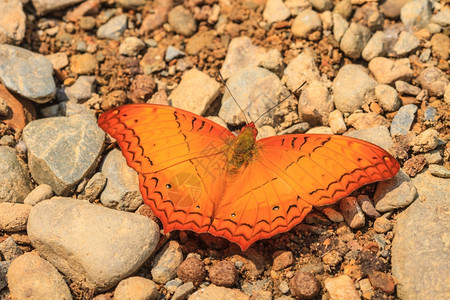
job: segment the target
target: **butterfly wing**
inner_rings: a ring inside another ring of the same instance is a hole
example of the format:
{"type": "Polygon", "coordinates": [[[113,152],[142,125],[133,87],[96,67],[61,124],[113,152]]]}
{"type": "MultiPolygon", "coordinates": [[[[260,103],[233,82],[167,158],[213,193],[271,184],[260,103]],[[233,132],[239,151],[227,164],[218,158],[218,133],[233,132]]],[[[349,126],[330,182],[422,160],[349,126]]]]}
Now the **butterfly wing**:
{"type": "Polygon", "coordinates": [[[167,106],[146,104],[131,104],[112,109],[102,114],[99,118],[98,123],[100,127],[116,139],[129,166],[136,170],[139,174],[140,188],[144,200],[152,209],[155,214],[163,223],[165,232],[175,229],[188,229],[198,232],[204,232],[208,231],[214,209],[214,204],[213,200],[220,196],[224,188],[227,141],[235,137],[231,132],[219,125],[203,117],[178,109],[167,106]]]}
{"type": "Polygon", "coordinates": [[[257,240],[270,237],[278,233],[286,231],[302,221],[312,207],[331,204],[346,196],[363,185],[393,177],[399,171],[399,164],[389,153],[377,146],[367,142],[349,137],[325,135],[289,135],[270,137],[257,141],[258,155],[228,186],[225,195],[219,204],[211,229],[216,234],[238,243],[244,250],[257,240]]]}

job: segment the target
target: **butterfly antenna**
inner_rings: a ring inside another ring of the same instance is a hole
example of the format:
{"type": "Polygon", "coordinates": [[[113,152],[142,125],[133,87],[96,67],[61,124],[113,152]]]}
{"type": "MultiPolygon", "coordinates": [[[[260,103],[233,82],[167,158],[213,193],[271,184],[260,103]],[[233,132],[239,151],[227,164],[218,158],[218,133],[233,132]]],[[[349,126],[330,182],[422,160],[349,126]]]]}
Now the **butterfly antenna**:
{"type": "Polygon", "coordinates": [[[298,92],[306,83],[306,81],[304,81],[295,91],[291,93],[281,101],[269,109],[257,118],[254,123],[256,124],[257,123],[259,119],[272,110],[280,105],[294,94],[298,92]]]}
{"type": "Polygon", "coordinates": [[[243,114],[245,119],[246,124],[249,124],[249,121],[246,115],[244,110],[241,107],[238,102],[235,98],[231,92],[224,79],[220,72],[219,71],[219,75],[225,87],[228,91],[232,98],[235,102],[243,114]]]}

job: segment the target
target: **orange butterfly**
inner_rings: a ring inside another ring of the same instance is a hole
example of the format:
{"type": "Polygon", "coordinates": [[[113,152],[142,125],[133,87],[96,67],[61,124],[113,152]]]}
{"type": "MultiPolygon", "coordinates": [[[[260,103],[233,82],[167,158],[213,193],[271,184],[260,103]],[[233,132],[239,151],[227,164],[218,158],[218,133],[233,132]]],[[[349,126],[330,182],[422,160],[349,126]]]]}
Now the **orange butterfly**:
{"type": "Polygon", "coordinates": [[[221,236],[240,245],[244,251],[254,242],[287,231],[303,220],[313,206],[331,205],[363,185],[393,177],[399,171],[399,164],[388,152],[368,142],[344,136],[317,134],[298,134],[275,136],[256,140],[257,132],[254,123],[247,124],[237,136],[225,128],[205,118],[186,111],[168,106],[149,104],[131,104],[109,110],[100,116],[98,122],[99,126],[117,140],[129,165],[139,173],[140,188],[144,201],[161,221],[166,233],[175,230],[191,230],[198,233],[208,232],[216,236],[221,236]]]}

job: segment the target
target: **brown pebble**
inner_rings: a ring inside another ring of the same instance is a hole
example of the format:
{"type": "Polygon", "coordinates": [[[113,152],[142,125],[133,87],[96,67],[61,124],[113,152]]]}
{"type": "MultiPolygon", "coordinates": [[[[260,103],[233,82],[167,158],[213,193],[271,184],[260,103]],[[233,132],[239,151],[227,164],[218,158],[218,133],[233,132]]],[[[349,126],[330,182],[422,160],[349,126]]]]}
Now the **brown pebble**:
{"type": "Polygon", "coordinates": [[[379,217],[381,218],[377,218],[374,223],[374,228],[375,232],[380,233],[385,233],[390,230],[392,229],[392,223],[388,219],[384,217],[379,217]]]}
{"type": "Polygon", "coordinates": [[[379,289],[388,294],[390,294],[394,293],[396,284],[394,278],[389,274],[384,273],[379,271],[375,271],[371,273],[370,273],[368,277],[370,281],[370,282],[375,289],[379,289]]]}
{"type": "Polygon", "coordinates": [[[278,271],[279,271],[293,264],[294,261],[292,252],[290,251],[276,251],[273,255],[274,258],[273,263],[273,270],[278,271]]]}
{"type": "Polygon", "coordinates": [[[319,281],[311,273],[305,272],[297,272],[293,278],[289,281],[289,286],[293,295],[297,297],[297,299],[313,299],[319,294],[321,285],[319,281]]]}
{"type": "Polygon", "coordinates": [[[229,261],[219,261],[212,266],[209,271],[209,276],[212,283],[218,286],[230,287],[234,286],[237,282],[238,278],[238,272],[233,262],[229,261]]]}
{"type": "Polygon", "coordinates": [[[203,262],[194,256],[189,257],[181,263],[177,270],[177,276],[184,282],[192,282],[194,285],[199,286],[203,280],[205,276],[205,269],[203,265],[203,262]]]}
{"type": "Polygon", "coordinates": [[[332,266],[336,266],[340,263],[342,262],[342,257],[337,250],[332,250],[324,255],[322,258],[323,262],[328,265],[332,266]]]}
{"type": "Polygon", "coordinates": [[[133,103],[144,103],[151,98],[155,91],[156,85],[155,81],[151,75],[137,75],[131,84],[130,89],[129,97],[133,103]]]}
{"type": "Polygon", "coordinates": [[[425,155],[418,155],[411,158],[404,163],[403,168],[402,168],[405,173],[412,177],[416,175],[424,168],[426,164],[426,160],[424,156],[425,155]]]}

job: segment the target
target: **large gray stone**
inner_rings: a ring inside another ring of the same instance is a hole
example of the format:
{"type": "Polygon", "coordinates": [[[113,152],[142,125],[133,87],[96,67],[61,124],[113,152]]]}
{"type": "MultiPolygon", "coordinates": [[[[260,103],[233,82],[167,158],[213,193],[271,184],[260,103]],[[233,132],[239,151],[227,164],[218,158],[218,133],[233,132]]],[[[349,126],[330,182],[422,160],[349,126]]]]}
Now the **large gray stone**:
{"type": "Polygon", "coordinates": [[[10,90],[24,97],[39,103],[44,103],[50,101],[56,93],[56,86],[52,75],[53,71],[52,63],[44,56],[19,47],[4,44],[0,46],[0,81],[10,90]]]}
{"type": "Polygon", "coordinates": [[[449,299],[450,293],[450,246],[450,235],[450,189],[449,180],[435,177],[426,172],[419,174],[412,180],[418,190],[419,198],[399,216],[394,228],[395,235],[392,246],[392,273],[398,279],[397,294],[400,299],[449,299]]]}
{"type": "Polygon", "coordinates": [[[29,166],[33,178],[40,184],[49,184],[57,195],[68,195],[76,186],[80,180],[94,171],[96,165],[97,159],[101,152],[104,142],[105,134],[97,125],[94,118],[90,118],[84,114],[76,114],[69,117],[58,117],[42,119],[30,122],[24,129],[23,134],[24,141],[28,147],[29,166]]]}
{"type": "Polygon", "coordinates": [[[31,190],[31,183],[29,177],[17,158],[16,151],[10,147],[0,146],[0,202],[23,203],[24,199],[31,190]]]}
{"type": "Polygon", "coordinates": [[[89,202],[60,197],[44,201],[33,207],[28,220],[28,234],[32,244],[39,252],[45,258],[71,279],[84,282],[87,287],[100,291],[109,289],[128,276],[137,271],[154,251],[159,240],[159,228],[155,222],[141,215],[109,209],[89,202]]]}

